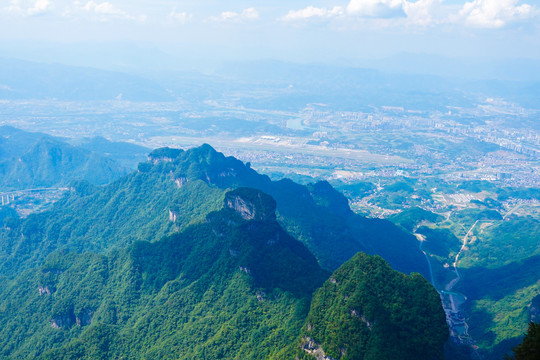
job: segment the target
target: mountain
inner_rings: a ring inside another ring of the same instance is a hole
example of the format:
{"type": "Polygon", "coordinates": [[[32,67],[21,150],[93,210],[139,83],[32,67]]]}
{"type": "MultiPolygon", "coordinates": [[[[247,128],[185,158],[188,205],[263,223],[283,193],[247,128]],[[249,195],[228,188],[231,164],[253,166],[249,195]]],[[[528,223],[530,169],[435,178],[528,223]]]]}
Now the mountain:
{"type": "Polygon", "coordinates": [[[34,215],[20,222],[19,226],[8,231],[0,231],[0,245],[5,244],[0,250],[0,272],[8,275],[15,270],[35,265],[49,253],[58,249],[99,252],[131,244],[137,240],[155,241],[198,221],[203,221],[206,214],[219,208],[226,190],[241,187],[256,188],[272,196],[277,202],[277,220],[291,235],[301,241],[316,257],[323,268],[334,270],[359,251],[382,255],[394,269],[407,273],[418,272],[428,276],[428,267],[415,237],[386,220],[364,218],[351,212],[345,197],[325,182],[303,186],[288,180],[272,181],[233,157],[226,157],[208,145],[186,151],[166,148],[158,149],[150,153],[148,161],[140,164],[138,170],[104,187],[95,187],[83,182],[74,183],[69,194],[48,213],[34,215]]]}
{"type": "Polygon", "coordinates": [[[125,169],[113,160],[91,152],[48,137],[41,138],[19,157],[0,162],[0,188],[6,190],[67,185],[70,180],[84,179],[96,184],[104,184],[125,174],[125,169]]]}
{"type": "Polygon", "coordinates": [[[42,139],[47,139],[57,141],[64,141],[64,139],[42,133],[26,131],[9,126],[5,125],[0,126],[0,161],[22,156],[26,152],[37,142],[42,139]]]}
{"type": "MultiPolygon", "coordinates": [[[[305,323],[321,318],[316,329],[335,328],[334,318],[326,318],[328,309],[316,306],[329,295],[359,307],[354,307],[374,321],[374,332],[384,328],[387,344],[392,345],[395,337],[406,336],[411,346],[422,345],[429,357],[433,348],[442,351],[444,321],[438,294],[417,274],[409,278],[392,270],[379,258],[360,254],[331,275],[320,267],[316,259],[304,245],[287,234],[277,221],[275,199],[256,189],[241,187],[223,194],[220,209],[207,214],[204,220],[154,242],[139,241],[103,254],[87,251],[80,253],[64,250],[53,251],[36,267],[23,271],[0,287],[0,357],[10,359],[103,359],[118,358],[141,359],[294,359],[305,323]],[[385,311],[379,315],[361,307],[364,299],[367,307],[380,302],[385,311]],[[312,293],[330,277],[312,301],[312,293]],[[341,289],[333,295],[331,286],[341,289]],[[388,331],[397,324],[399,331],[388,331]],[[349,292],[354,298],[347,300],[349,292]]],[[[323,343],[329,349],[342,345],[337,340],[329,339],[323,343]]],[[[339,329],[345,333],[350,324],[344,322],[339,329]]],[[[370,337],[368,329],[361,334],[370,337]]]]}
{"type": "MultiPolygon", "coordinates": [[[[471,359],[470,353],[487,360],[496,360],[520,343],[530,321],[536,319],[539,298],[540,248],[538,238],[540,223],[534,216],[507,212],[504,217],[499,212],[502,208],[493,209],[480,202],[479,208],[455,209],[446,218],[421,209],[411,208],[391,217],[392,221],[415,232],[419,237],[423,238],[422,247],[430,261],[433,272],[433,285],[443,294],[446,309],[450,314],[453,339],[459,346],[454,349],[450,348],[449,357],[453,359],[471,359]],[[457,259],[457,271],[455,265],[457,259]]],[[[518,206],[535,197],[535,190],[504,188],[497,192],[499,201],[505,198],[514,198],[518,206]]],[[[478,193],[483,190],[472,188],[478,193]]]]}
{"type": "Polygon", "coordinates": [[[100,137],[88,138],[75,141],[53,136],[43,133],[26,131],[9,126],[0,126],[0,190],[6,190],[23,189],[37,187],[48,187],[67,186],[72,180],[86,180],[98,185],[108,183],[126,174],[130,168],[135,168],[137,163],[146,159],[146,155],[150,150],[144,147],[133,144],[121,142],[112,142],[100,137]]]}
{"type": "Polygon", "coordinates": [[[538,235],[540,231],[540,221],[530,216],[510,216],[503,220],[484,221],[481,226],[477,225],[471,233],[480,241],[471,242],[461,261],[460,269],[463,280],[455,287],[469,298],[465,307],[470,326],[468,331],[483,351],[486,359],[498,359],[500,354],[507,352],[521,341],[532,318],[531,305],[540,292],[540,244],[538,235]]]}
{"type": "Polygon", "coordinates": [[[90,151],[115,160],[127,168],[133,169],[136,168],[137,164],[146,160],[147,155],[151,150],[151,149],[131,143],[110,141],[100,136],[90,138],[86,138],[75,145],[90,151]]]}
{"type": "Polygon", "coordinates": [[[444,312],[441,307],[439,296],[433,287],[421,276],[414,274],[408,277],[391,269],[382,258],[359,253],[338,269],[313,296],[310,310],[303,328],[300,342],[301,350],[297,350],[297,358],[310,359],[316,358],[347,359],[443,359],[441,344],[445,342],[449,335],[444,312]]]}
{"type": "Polygon", "coordinates": [[[153,81],[125,73],[56,64],[46,64],[14,59],[0,58],[0,98],[9,100],[28,99],[82,100],[86,101],[99,100],[114,100],[119,98],[134,101],[170,101],[174,99],[168,91],[153,81]]]}

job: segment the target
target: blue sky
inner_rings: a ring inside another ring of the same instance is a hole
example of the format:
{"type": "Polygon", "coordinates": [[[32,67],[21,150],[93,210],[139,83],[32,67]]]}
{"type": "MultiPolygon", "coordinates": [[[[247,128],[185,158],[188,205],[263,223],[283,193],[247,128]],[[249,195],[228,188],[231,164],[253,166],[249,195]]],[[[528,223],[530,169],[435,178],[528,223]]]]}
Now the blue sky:
{"type": "Polygon", "coordinates": [[[41,54],[51,60],[51,52],[58,52],[58,63],[66,52],[58,49],[80,48],[90,44],[122,48],[121,44],[128,44],[191,59],[220,58],[227,60],[275,59],[302,62],[345,62],[360,59],[382,58],[402,53],[425,54],[449,57],[502,59],[511,58],[540,59],[540,0],[368,0],[254,1],[233,0],[229,1],[202,0],[190,1],[156,0],[0,0],[0,57],[31,57],[33,51],[37,61],[41,54]]]}

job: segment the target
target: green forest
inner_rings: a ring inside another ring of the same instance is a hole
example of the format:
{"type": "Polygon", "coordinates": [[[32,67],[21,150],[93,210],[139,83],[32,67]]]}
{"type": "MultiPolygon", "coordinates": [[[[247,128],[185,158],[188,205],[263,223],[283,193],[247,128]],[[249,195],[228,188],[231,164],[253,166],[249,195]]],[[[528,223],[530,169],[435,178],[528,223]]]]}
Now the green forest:
{"type": "Polygon", "coordinates": [[[85,181],[74,181],[65,196],[49,210],[22,218],[7,210],[2,210],[0,237],[0,319],[4,325],[0,331],[0,359],[108,359],[112,358],[155,359],[280,359],[312,356],[313,347],[342,359],[392,358],[400,349],[405,358],[441,359],[448,331],[438,294],[420,274],[405,275],[392,269],[383,258],[404,272],[427,272],[415,237],[388,221],[364,218],[350,211],[346,198],[325,182],[302,186],[288,180],[274,182],[233,158],[224,156],[207,145],[189,150],[157,149],[136,171],[104,186],[97,186],[85,181]],[[352,343],[348,337],[352,331],[360,342],[352,343]],[[358,251],[381,255],[374,257],[358,251]],[[312,347],[305,345],[309,337],[312,347]]]}

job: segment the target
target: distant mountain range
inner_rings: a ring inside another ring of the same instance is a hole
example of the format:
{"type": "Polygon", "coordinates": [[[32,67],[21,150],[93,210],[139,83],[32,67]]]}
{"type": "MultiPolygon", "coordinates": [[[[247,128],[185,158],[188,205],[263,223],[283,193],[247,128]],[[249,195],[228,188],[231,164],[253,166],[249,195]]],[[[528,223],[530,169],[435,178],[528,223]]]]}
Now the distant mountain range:
{"type": "Polygon", "coordinates": [[[73,146],[63,139],[45,134],[29,132],[3,125],[0,129],[0,189],[6,190],[23,189],[42,187],[67,186],[71,180],[86,180],[94,184],[103,184],[108,183],[126,174],[129,168],[134,168],[138,162],[145,159],[146,149],[132,144],[110,142],[102,138],[85,139],[79,146],[73,146]]]}
{"type": "MultiPolygon", "coordinates": [[[[144,102],[190,101],[199,105],[202,101],[228,98],[233,94],[233,98],[245,107],[278,110],[301,110],[308,104],[323,103],[340,110],[367,111],[379,106],[398,106],[418,110],[446,110],[448,106],[476,106],[479,98],[498,97],[532,108],[537,108],[536,95],[540,86],[540,81],[524,76],[522,70],[517,70],[520,76],[510,79],[490,78],[489,73],[497,74],[498,67],[509,67],[505,63],[494,66],[485,76],[461,78],[454,73],[456,69],[467,68],[467,64],[454,62],[450,59],[444,59],[448,72],[433,71],[426,67],[426,73],[410,72],[405,62],[397,64],[395,60],[381,61],[379,67],[367,62],[365,67],[289,63],[278,61],[261,61],[226,63],[211,73],[172,71],[160,68],[136,72],[123,72],[60,64],[40,63],[16,59],[0,58],[0,99],[11,100],[29,99],[75,101],[107,101],[122,100],[144,102]]],[[[522,61],[515,64],[539,71],[534,62],[522,61]]],[[[470,65],[472,73],[477,69],[486,69],[485,64],[477,62],[470,65]]],[[[420,57],[406,57],[408,63],[419,62],[420,57]]]]}
{"type": "Polygon", "coordinates": [[[10,219],[0,231],[0,316],[3,326],[0,332],[0,357],[30,359],[104,359],[108,358],[215,359],[250,358],[356,359],[361,358],[441,359],[448,330],[438,294],[428,282],[418,274],[406,276],[395,271],[381,258],[355,253],[362,251],[383,255],[396,270],[427,273],[426,263],[414,237],[390,222],[364,218],[352,213],[345,198],[325,182],[302,186],[288,180],[272,181],[234,158],[225,156],[207,145],[185,151],[166,148],[154,150],[136,171],[108,185],[97,187],[85,181],[71,182],[71,191],[50,210],[21,219],[10,219]]]}
{"type": "Polygon", "coordinates": [[[56,64],[45,64],[13,59],[0,58],[0,99],[37,99],[90,100],[112,100],[117,99],[155,101],[169,101],[173,99],[167,91],[157,84],[149,80],[137,76],[116,72],[56,64]]]}

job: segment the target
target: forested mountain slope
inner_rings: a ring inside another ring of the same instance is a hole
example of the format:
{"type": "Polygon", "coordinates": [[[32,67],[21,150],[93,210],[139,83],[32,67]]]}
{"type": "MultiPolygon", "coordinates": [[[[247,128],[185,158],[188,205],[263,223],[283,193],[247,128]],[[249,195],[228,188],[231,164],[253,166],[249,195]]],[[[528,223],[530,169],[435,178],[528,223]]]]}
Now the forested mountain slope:
{"type": "MultiPolygon", "coordinates": [[[[0,289],[0,357],[12,359],[103,359],[118,358],[141,359],[273,359],[294,358],[296,352],[304,353],[298,340],[309,310],[308,324],[317,324],[313,329],[336,329],[342,335],[359,327],[347,306],[351,305],[375,322],[376,338],[367,327],[361,334],[364,342],[385,342],[392,350],[396,339],[402,336],[412,340],[411,346],[422,345],[415,353],[429,360],[442,351],[444,320],[437,293],[418,274],[408,278],[390,269],[382,259],[359,255],[339,269],[317,294],[309,311],[311,293],[331,275],[319,266],[315,258],[304,245],[287,234],[276,221],[276,204],[272,197],[254,189],[238,188],[223,195],[221,210],[209,213],[202,222],[187,227],[182,231],[154,242],[137,241],[127,247],[110,251],[105,255],[87,251],[81,254],[64,250],[52,252],[40,266],[22,272],[0,289]],[[326,294],[339,301],[339,310],[352,319],[336,324],[339,319],[327,314],[328,308],[318,306],[327,298],[326,294]],[[369,308],[380,301],[382,310],[369,308]],[[333,294],[334,288],[337,282],[339,293],[333,294]]],[[[341,346],[342,337],[324,339],[324,345],[328,350],[341,346]]],[[[353,348],[346,349],[354,354],[353,348]]]]}
{"type": "Polygon", "coordinates": [[[3,125],[0,129],[0,191],[66,186],[73,180],[86,180],[94,184],[105,184],[119,178],[127,173],[127,168],[110,158],[80,147],[70,145],[62,139],[45,134],[28,132],[3,125]]]}
{"type": "Polygon", "coordinates": [[[332,271],[359,251],[382,255],[394,269],[407,273],[414,271],[427,275],[427,264],[414,237],[388,221],[361,217],[350,210],[346,198],[325,182],[303,186],[288,180],[272,181],[266,176],[260,174],[233,157],[226,157],[208,145],[186,151],[165,148],[152,151],[147,162],[140,164],[137,172],[128,175],[105,187],[96,187],[83,182],[74,183],[69,194],[55,205],[50,212],[33,215],[0,231],[0,270],[5,276],[41,262],[50,252],[60,249],[80,252],[90,250],[98,252],[133,243],[137,240],[154,241],[203,219],[208,212],[217,210],[226,190],[239,187],[257,188],[270,195],[277,201],[277,219],[289,233],[306,245],[319,261],[322,267],[332,271]]]}

